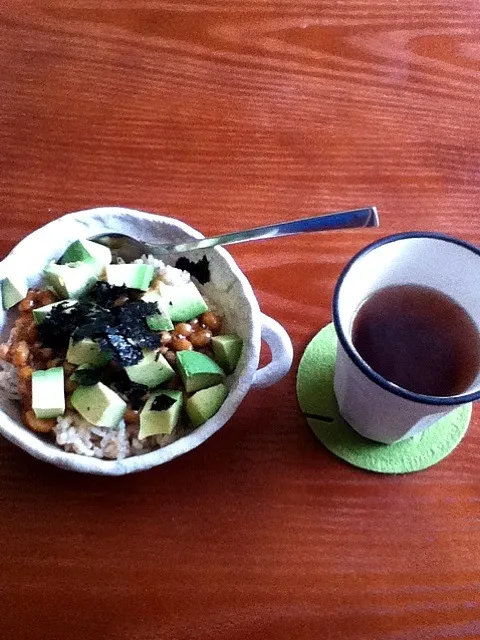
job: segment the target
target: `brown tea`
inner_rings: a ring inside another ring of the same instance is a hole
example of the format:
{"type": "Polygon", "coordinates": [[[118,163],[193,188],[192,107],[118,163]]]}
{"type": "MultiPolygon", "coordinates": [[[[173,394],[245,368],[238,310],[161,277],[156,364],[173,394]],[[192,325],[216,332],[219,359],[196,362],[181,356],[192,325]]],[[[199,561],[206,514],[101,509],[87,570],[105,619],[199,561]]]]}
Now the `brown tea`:
{"type": "Polygon", "coordinates": [[[362,304],[354,320],[352,332],[353,343],[360,356],[382,377],[412,392],[433,396],[450,396],[460,394],[467,390],[477,375],[480,364],[480,337],[475,324],[467,312],[447,296],[433,289],[417,285],[401,285],[388,287],[378,291],[362,304]]]}

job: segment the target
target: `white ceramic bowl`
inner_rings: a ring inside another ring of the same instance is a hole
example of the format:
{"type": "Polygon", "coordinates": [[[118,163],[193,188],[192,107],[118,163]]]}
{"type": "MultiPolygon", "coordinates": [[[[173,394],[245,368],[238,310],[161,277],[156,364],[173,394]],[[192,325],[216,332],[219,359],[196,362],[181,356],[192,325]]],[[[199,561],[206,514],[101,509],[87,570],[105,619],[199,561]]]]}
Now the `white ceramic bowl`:
{"type": "MultiPolygon", "coordinates": [[[[251,286],[226,249],[216,248],[207,253],[210,262],[211,281],[200,288],[216,308],[220,309],[225,317],[225,330],[237,332],[244,340],[244,348],[237,369],[227,380],[229,394],[219,411],[203,425],[171,444],[155,451],[117,461],[102,460],[66,452],[27,429],[22,424],[18,405],[1,394],[0,399],[0,433],[35,457],[66,469],[102,475],[121,475],[151,468],[166,462],[195,448],[217,431],[229,420],[251,387],[267,387],[278,381],[289,371],[292,360],[292,345],[287,333],[277,322],[261,313],[251,286]],[[261,340],[266,340],[272,354],[272,361],[265,367],[258,369],[261,340]]],[[[75,240],[108,231],[125,233],[148,242],[163,242],[183,241],[204,237],[198,231],[175,219],[118,207],[108,207],[68,214],[35,231],[18,244],[0,264],[0,279],[13,272],[23,274],[31,287],[40,283],[42,270],[48,261],[59,258],[67,246],[75,240]]],[[[0,312],[0,328],[2,341],[6,341],[17,311],[0,312]]],[[[187,254],[190,259],[198,260],[207,252],[203,250],[187,254]]]]}

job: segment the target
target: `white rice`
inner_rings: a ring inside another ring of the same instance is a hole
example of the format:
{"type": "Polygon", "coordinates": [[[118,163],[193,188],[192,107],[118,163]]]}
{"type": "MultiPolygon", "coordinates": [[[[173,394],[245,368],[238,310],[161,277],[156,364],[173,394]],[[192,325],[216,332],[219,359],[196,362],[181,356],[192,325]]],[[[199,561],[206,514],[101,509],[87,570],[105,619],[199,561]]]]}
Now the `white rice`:
{"type": "Polygon", "coordinates": [[[20,400],[21,397],[18,388],[18,378],[17,369],[14,365],[3,360],[0,360],[0,391],[4,393],[7,398],[14,400],[20,400]]]}
{"type": "Polygon", "coordinates": [[[77,412],[68,411],[65,415],[57,418],[57,424],[54,430],[56,443],[66,451],[92,457],[108,459],[121,459],[132,456],[140,455],[151,451],[157,448],[166,446],[186,433],[179,425],[171,434],[165,435],[153,436],[142,439],[138,438],[138,426],[128,425],[122,420],[117,428],[98,427],[87,422],[77,412]]]}

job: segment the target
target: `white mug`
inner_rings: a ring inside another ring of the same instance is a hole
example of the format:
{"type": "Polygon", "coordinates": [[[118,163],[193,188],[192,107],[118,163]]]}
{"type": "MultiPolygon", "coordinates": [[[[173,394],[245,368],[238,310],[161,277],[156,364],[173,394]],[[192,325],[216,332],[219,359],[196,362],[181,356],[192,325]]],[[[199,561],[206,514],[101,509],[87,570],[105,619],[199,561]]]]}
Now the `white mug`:
{"type": "Polygon", "coordinates": [[[458,239],[435,233],[411,232],[386,237],[362,250],[346,266],[336,286],[333,303],[333,317],[338,340],[338,346],[334,380],[334,388],[341,415],[360,435],[375,441],[390,444],[422,432],[457,407],[480,398],[480,372],[466,391],[458,395],[441,397],[423,395],[406,390],[382,377],[369,366],[359,354],[352,341],[352,325],[357,312],[362,303],[380,289],[391,286],[409,284],[430,287],[450,297],[471,316],[480,334],[480,249],[458,239]]]}

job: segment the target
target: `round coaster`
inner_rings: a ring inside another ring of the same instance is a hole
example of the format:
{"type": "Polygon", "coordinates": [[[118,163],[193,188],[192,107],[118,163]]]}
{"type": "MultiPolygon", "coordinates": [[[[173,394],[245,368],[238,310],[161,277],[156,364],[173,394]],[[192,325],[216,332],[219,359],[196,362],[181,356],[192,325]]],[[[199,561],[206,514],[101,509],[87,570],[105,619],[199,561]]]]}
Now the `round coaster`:
{"type": "Polygon", "coordinates": [[[306,348],[300,363],[297,376],[297,394],[300,406],[314,434],[326,448],[340,458],[355,466],[368,470],[383,473],[407,473],[422,470],[435,464],[448,455],[460,442],[468,428],[472,411],[472,403],[459,407],[441,419],[422,433],[402,441],[388,445],[374,442],[364,438],[348,425],[340,415],[333,388],[333,379],[337,345],[337,341],[333,324],[329,324],[316,335],[306,348]]]}

